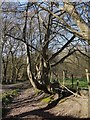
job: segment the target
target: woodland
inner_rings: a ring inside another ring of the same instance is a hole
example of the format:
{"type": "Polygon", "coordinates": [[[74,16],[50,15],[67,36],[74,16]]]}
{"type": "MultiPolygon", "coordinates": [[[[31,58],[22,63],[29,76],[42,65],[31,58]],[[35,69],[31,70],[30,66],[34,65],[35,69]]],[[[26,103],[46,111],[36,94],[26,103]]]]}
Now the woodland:
{"type": "Polygon", "coordinates": [[[20,119],[43,120],[74,119],[87,119],[90,117],[89,113],[90,111],[88,106],[90,105],[90,75],[89,77],[90,71],[90,2],[53,2],[55,1],[49,2],[3,2],[2,1],[1,9],[2,7],[1,18],[2,18],[0,23],[2,33],[0,37],[1,37],[2,43],[0,47],[2,56],[1,59],[2,60],[0,65],[2,69],[1,71],[2,81],[2,97],[0,94],[0,98],[2,98],[2,112],[3,120],[6,119],[12,120],[14,119],[18,120],[20,119]],[[82,109],[84,105],[85,109],[82,109]]]}

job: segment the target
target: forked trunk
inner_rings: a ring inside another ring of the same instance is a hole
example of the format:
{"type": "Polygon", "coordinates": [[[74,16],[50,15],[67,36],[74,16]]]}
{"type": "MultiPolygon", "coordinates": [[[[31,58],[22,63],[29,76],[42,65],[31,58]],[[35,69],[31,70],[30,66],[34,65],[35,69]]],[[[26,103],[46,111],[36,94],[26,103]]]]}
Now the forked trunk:
{"type": "Polygon", "coordinates": [[[31,62],[31,58],[29,50],[29,46],[25,44],[26,49],[27,53],[27,71],[28,77],[30,81],[30,82],[32,85],[34,89],[38,89],[44,91],[46,93],[51,94],[51,92],[49,92],[46,85],[41,83],[39,83],[39,82],[34,75],[32,71],[31,62]]]}

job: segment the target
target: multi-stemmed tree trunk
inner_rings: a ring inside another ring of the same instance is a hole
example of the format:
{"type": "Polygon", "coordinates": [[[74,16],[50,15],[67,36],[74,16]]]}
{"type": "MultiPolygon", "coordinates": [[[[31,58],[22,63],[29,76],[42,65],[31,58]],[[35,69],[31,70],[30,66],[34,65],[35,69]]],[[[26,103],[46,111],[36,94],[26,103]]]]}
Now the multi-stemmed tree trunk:
{"type": "MultiPolygon", "coordinates": [[[[31,54],[29,46],[27,43],[26,37],[27,23],[28,19],[27,21],[28,17],[28,13],[29,5],[28,7],[29,2],[27,5],[26,11],[25,22],[23,30],[23,37],[26,50],[27,56],[27,73],[30,81],[32,85],[35,89],[43,90],[45,93],[49,93],[50,95],[50,93],[47,88],[48,74],[49,73],[48,66],[46,62],[46,54],[48,46],[47,47],[46,49],[43,49],[43,54],[41,55],[43,55],[41,59],[40,57],[40,60],[39,65],[41,64],[41,73],[39,74],[37,74],[39,71],[38,71],[40,67],[40,66],[37,66],[35,67],[38,68],[34,71],[36,71],[36,74],[35,76],[32,70],[32,67],[31,54]],[[40,83],[38,79],[38,77],[40,79],[40,83]]],[[[46,41],[46,38],[45,39],[46,41]]]]}
{"type": "MultiPolygon", "coordinates": [[[[49,71],[48,72],[45,72],[46,69],[47,69],[47,67],[45,68],[45,66],[43,67],[44,69],[41,72],[43,71],[44,73],[41,73],[43,77],[41,78],[42,82],[39,82],[39,80],[37,79],[38,78],[38,76],[37,77],[36,76],[34,76],[33,72],[32,72],[32,66],[31,66],[31,56],[30,56],[30,50],[29,50],[29,46],[27,44],[25,44],[25,47],[26,47],[26,52],[27,52],[27,74],[28,74],[28,78],[29,78],[30,82],[34,88],[35,89],[43,90],[45,93],[51,94],[48,90],[47,86],[46,87],[47,79],[48,79],[48,73],[49,73],[49,71]],[[45,83],[43,84],[43,80],[45,83]],[[44,78],[44,77],[46,77],[44,78]],[[45,78],[47,78],[45,79],[45,78]]],[[[38,72],[38,71],[37,71],[38,72]]]]}

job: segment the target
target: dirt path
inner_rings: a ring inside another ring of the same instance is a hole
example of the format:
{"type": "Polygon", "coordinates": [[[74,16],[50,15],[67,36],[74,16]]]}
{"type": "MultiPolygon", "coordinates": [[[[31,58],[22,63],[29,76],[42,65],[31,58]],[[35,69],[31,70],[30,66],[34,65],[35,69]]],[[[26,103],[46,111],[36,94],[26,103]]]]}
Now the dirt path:
{"type": "Polygon", "coordinates": [[[7,107],[10,109],[10,110],[5,118],[11,119],[12,120],[16,118],[16,120],[20,120],[21,118],[24,119],[26,118],[26,120],[53,120],[51,119],[55,120],[56,118],[56,120],[61,118],[62,120],[65,119],[65,120],[68,119],[75,118],[73,119],[78,118],[87,118],[88,116],[88,98],[86,96],[78,97],[70,96],[61,100],[56,99],[56,100],[49,104],[49,105],[41,100],[41,99],[44,95],[45,94],[37,95],[35,94],[33,90],[33,88],[29,88],[31,89],[27,89],[24,91],[17,97],[13,100],[12,104],[7,107]]]}
{"type": "Polygon", "coordinates": [[[31,86],[29,81],[24,81],[26,82],[22,82],[14,84],[6,85],[2,85],[1,89],[2,87],[2,93],[9,90],[21,89],[25,89],[30,87],[31,86]]]}

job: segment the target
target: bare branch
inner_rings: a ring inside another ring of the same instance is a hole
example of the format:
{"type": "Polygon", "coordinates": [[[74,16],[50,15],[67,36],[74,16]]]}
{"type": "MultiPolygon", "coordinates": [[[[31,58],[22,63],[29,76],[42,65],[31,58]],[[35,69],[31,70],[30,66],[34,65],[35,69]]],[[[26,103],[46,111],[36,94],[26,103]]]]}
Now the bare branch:
{"type": "Polygon", "coordinates": [[[65,56],[57,62],[56,63],[51,65],[51,67],[53,67],[59,64],[59,63],[63,63],[65,59],[71,55],[78,50],[72,50],[74,51],[70,52],[65,56]]]}
{"type": "Polygon", "coordinates": [[[41,54],[41,53],[38,49],[33,46],[29,44],[25,41],[24,40],[13,36],[9,34],[4,34],[7,36],[11,37],[24,43],[30,47],[37,51],[41,54]]]}
{"type": "MultiPolygon", "coordinates": [[[[71,26],[67,24],[64,20],[57,15],[51,11],[47,9],[39,4],[40,5],[37,4],[39,7],[53,15],[53,16],[59,20],[69,29],[77,36],[81,37],[82,39],[90,41],[90,37],[88,36],[90,33],[89,34],[90,30],[90,29],[88,25],[86,25],[86,23],[81,21],[81,18],[80,20],[81,17],[76,13],[76,9],[74,14],[74,11],[72,17],[77,24],[78,28],[79,26],[80,32],[77,31],[72,28],[71,27],[71,26]]],[[[65,3],[64,9],[63,10],[69,13],[70,14],[71,14],[71,10],[73,10],[73,6],[70,4],[68,7],[65,3]]]]}
{"type": "Polygon", "coordinates": [[[60,52],[61,52],[72,42],[75,37],[75,36],[76,35],[72,36],[70,40],[57,52],[51,56],[48,60],[49,61],[56,57],[60,52]]]}
{"type": "Polygon", "coordinates": [[[83,55],[90,59],[90,56],[89,56],[78,49],[77,51],[83,55]]]}

